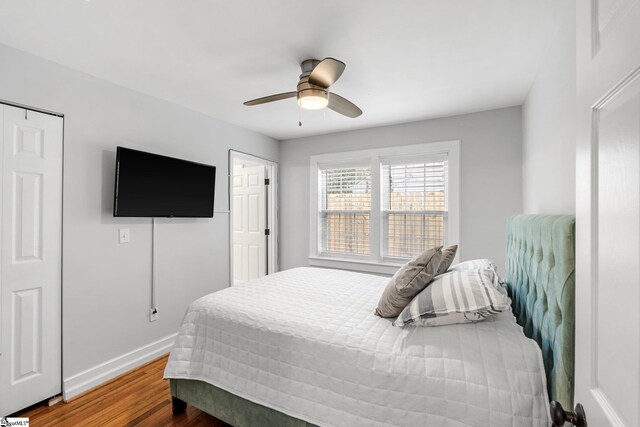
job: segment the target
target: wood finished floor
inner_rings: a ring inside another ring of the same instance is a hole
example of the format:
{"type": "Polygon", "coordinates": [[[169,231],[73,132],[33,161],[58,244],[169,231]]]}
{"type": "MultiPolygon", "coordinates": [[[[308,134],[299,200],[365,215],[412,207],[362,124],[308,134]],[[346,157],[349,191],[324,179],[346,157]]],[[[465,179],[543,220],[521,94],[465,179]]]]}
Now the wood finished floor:
{"type": "Polygon", "coordinates": [[[171,398],[168,381],[163,380],[163,372],[168,356],[164,356],[126,374],[67,403],[62,403],[49,407],[45,403],[30,407],[14,416],[30,417],[30,425],[34,427],[67,425],[74,426],[195,426],[229,427],[229,425],[189,405],[186,412],[176,416],[172,415],[171,398]]]}

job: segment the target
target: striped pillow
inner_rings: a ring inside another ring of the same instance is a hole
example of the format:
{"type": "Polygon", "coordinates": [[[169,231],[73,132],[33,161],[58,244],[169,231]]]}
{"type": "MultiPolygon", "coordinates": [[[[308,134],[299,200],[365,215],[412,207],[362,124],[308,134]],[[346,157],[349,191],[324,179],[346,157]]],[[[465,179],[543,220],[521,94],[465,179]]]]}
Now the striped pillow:
{"type": "Polygon", "coordinates": [[[497,271],[497,266],[491,260],[487,259],[475,259],[466,261],[453,265],[449,269],[449,271],[454,270],[464,270],[487,269],[492,269],[497,271]]]}
{"type": "Polygon", "coordinates": [[[495,273],[494,284],[502,293],[506,294],[506,284],[503,280],[498,273],[497,266],[491,260],[487,259],[475,259],[456,264],[450,267],[448,271],[463,271],[468,270],[487,269],[491,269],[495,273]]]}
{"type": "Polygon", "coordinates": [[[497,275],[493,269],[477,269],[473,270],[456,270],[450,271],[435,278],[431,284],[417,295],[404,309],[394,322],[395,326],[413,325],[418,326],[436,326],[479,321],[510,308],[511,301],[500,286],[496,287],[498,280],[497,275]]]}

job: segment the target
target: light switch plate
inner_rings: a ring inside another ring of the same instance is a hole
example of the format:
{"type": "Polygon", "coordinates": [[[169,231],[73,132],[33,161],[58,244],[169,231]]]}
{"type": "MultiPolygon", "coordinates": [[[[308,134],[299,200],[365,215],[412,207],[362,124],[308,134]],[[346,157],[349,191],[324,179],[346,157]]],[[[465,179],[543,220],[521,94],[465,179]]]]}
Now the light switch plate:
{"type": "Polygon", "coordinates": [[[121,244],[130,242],[130,229],[128,228],[121,228],[123,229],[119,229],[119,243],[121,244]]]}

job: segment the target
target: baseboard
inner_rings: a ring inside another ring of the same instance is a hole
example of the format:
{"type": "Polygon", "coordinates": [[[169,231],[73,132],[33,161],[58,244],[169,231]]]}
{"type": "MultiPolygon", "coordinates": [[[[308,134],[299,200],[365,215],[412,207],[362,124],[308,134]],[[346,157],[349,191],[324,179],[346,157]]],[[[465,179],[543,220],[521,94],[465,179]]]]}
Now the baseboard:
{"type": "Polygon", "coordinates": [[[105,383],[118,376],[150,361],[170,351],[174,343],[177,334],[173,334],[168,336],[95,366],[63,380],[63,398],[65,402],[98,386],[105,383]]]}

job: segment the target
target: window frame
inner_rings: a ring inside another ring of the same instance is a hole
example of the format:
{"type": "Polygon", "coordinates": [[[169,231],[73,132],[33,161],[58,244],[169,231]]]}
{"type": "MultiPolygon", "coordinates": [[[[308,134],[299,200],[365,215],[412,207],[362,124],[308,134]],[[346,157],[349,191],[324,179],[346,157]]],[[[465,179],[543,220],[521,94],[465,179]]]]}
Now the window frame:
{"type": "Polygon", "coordinates": [[[396,163],[420,161],[427,161],[436,155],[446,155],[448,163],[448,202],[446,238],[445,244],[460,244],[460,140],[423,143],[402,146],[315,155],[310,157],[310,208],[309,265],[321,267],[337,268],[381,274],[393,274],[404,261],[384,260],[383,255],[382,203],[381,166],[383,162],[392,161],[396,163]],[[318,173],[320,169],[338,167],[355,167],[366,165],[371,167],[371,204],[369,241],[370,249],[370,256],[346,257],[321,255],[319,245],[319,202],[318,173]]]}

